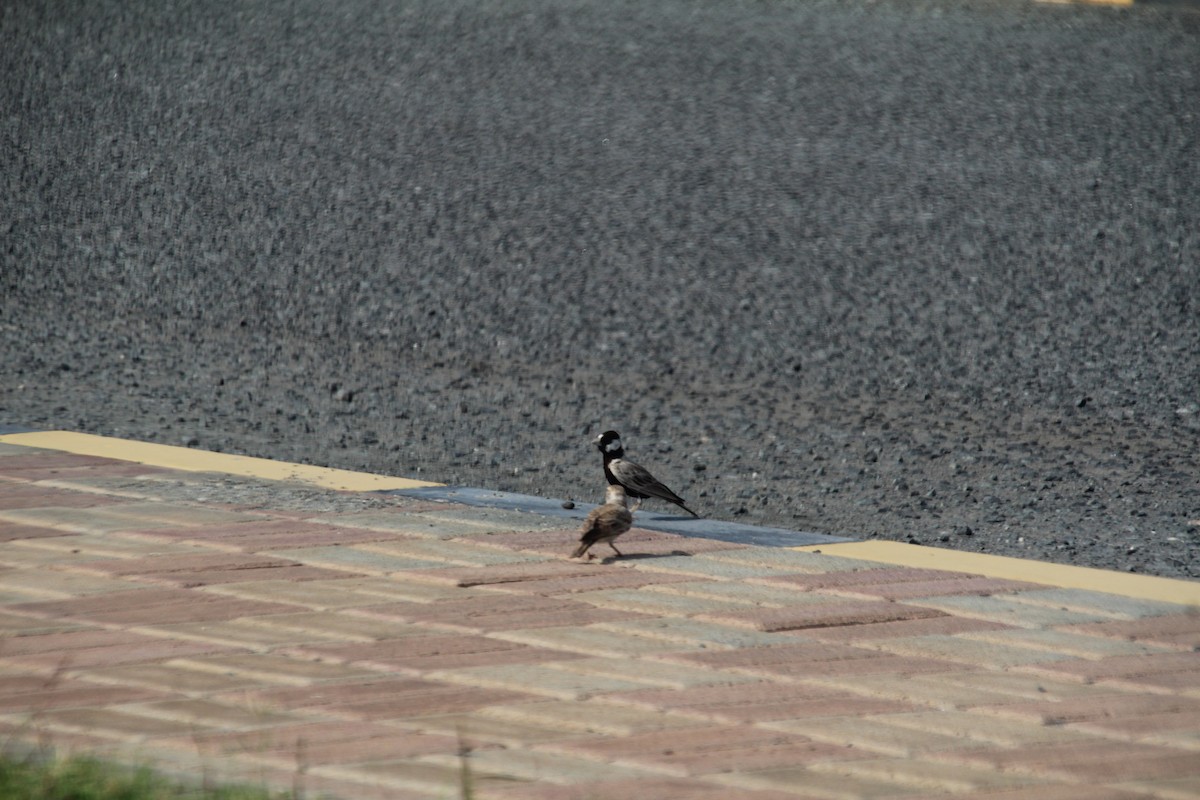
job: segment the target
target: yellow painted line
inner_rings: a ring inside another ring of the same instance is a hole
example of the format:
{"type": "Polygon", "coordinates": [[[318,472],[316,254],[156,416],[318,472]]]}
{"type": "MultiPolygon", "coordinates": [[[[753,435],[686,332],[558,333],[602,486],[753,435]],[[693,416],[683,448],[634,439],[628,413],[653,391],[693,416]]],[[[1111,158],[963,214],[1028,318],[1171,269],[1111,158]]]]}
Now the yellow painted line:
{"type": "Polygon", "coordinates": [[[894,565],[973,573],[990,577],[1034,582],[1064,588],[1084,589],[1136,598],[1200,606],[1200,582],[1173,579],[991,555],[876,540],[872,541],[806,546],[793,549],[885,563],[894,565]]]}
{"type": "Polygon", "coordinates": [[[103,457],[192,472],[214,472],[268,480],[300,482],[329,489],[348,491],[369,491],[413,488],[443,485],[432,482],[369,474],[339,469],[283,462],[266,459],[121,439],[67,431],[47,431],[0,435],[0,442],[61,451],[76,454],[103,457]]]}

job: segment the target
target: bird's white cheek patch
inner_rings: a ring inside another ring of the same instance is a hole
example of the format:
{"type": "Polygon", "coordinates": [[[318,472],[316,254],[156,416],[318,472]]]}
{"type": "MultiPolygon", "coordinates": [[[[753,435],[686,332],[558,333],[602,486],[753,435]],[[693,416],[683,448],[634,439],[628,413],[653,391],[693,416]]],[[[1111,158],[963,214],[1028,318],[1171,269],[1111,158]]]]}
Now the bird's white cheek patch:
{"type": "Polygon", "coordinates": [[[606,452],[615,452],[622,449],[622,444],[620,440],[616,439],[606,444],[605,447],[606,452]]]}

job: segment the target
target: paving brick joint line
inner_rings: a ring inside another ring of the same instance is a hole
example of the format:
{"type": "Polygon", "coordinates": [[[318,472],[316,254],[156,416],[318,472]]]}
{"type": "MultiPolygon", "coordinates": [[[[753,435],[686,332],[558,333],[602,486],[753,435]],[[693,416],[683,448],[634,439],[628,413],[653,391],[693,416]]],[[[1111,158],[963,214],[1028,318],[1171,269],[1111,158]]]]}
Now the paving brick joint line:
{"type": "Polygon", "coordinates": [[[23,445],[0,436],[0,731],[10,747],[43,745],[158,766],[181,774],[235,779],[343,798],[457,797],[464,747],[476,798],[920,798],[1200,798],[1200,613],[1186,604],[1027,581],[636,529],[624,538],[625,560],[568,561],[577,533],[570,520],[396,495],[383,497],[23,445]]]}

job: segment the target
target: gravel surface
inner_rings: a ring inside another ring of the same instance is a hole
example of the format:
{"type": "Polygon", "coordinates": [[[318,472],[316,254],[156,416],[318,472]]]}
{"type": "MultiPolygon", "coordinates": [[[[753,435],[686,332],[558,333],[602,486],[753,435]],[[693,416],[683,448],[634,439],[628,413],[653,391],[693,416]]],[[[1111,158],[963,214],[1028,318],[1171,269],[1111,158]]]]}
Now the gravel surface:
{"type": "Polygon", "coordinates": [[[592,502],[602,498],[601,462],[588,440],[609,427],[621,430],[629,453],[708,517],[1174,576],[1200,576],[1200,12],[1188,5],[1114,9],[1005,2],[637,0],[174,2],[115,0],[91,3],[9,2],[0,12],[0,422],[70,429],[592,502]]]}

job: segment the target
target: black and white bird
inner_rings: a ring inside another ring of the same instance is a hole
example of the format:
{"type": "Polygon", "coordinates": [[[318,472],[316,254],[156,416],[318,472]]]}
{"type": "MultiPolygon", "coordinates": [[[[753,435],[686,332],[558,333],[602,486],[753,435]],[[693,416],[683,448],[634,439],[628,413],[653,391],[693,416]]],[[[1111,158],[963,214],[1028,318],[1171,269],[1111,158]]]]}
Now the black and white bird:
{"type": "Polygon", "coordinates": [[[611,485],[606,488],[605,503],[593,509],[588,515],[582,528],[579,547],[572,553],[572,558],[581,558],[594,544],[607,543],[618,556],[623,556],[615,546],[614,540],[631,529],[633,520],[631,512],[627,509],[627,498],[624,489],[618,485],[611,485]]]}
{"type": "Polygon", "coordinates": [[[657,498],[673,503],[695,517],[700,516],[687,507],[684,500],[655,478],[643,467],[625,459],[623,446],[619,434],[615,431],[609,430],[600,435],[594,442],[603,455],[604,470],[608,484],[621,486],[628,496],[638,500],[634,507],[635,512],[640,505],[640,501],[647,498],[657,498]]]}

